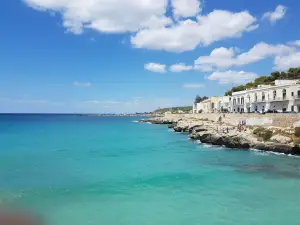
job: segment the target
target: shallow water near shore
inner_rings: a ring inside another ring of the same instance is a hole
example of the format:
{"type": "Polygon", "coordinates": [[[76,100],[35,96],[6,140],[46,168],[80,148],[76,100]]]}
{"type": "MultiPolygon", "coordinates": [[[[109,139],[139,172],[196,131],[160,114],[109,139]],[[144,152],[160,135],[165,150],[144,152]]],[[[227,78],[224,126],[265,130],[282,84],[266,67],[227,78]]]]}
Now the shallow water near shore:
{"type": "Polygon", "coordinates": [[[51,225],[143,225],[196,225],[200,224],[211,225],[260,225],[299,224],[298,213],[300,209],[299,201],[300,197],[300,158],[265,153],[257,151],[232,150],[221,147],[198,144],[188,139],[188,135],[171,133],[165,125],[154,125],[132,122],[140,118],[126,117],[85,117],[54,115],[0,115],[0,199],[2,203],[29,208],[38,213],[51,225]]]}

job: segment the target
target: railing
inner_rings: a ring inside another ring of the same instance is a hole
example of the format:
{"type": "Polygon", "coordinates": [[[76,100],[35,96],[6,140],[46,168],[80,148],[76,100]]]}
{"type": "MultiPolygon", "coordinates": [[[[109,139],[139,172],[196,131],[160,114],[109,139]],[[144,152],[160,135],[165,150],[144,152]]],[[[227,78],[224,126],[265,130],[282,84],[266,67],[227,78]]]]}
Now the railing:
{"type": "Polygon", "coordinates": [[[296,99],[300,99],[300,95],[296,95],[298,96],[292,96],[292,98],[296,100],[296,99]]]}
{"type": "Polygon", "coordinates": [[[283,101],[290,100],[286,97],[274,97],[276,98],[272,98],[268,101],[272,102],[277,101],[283,101]]]}

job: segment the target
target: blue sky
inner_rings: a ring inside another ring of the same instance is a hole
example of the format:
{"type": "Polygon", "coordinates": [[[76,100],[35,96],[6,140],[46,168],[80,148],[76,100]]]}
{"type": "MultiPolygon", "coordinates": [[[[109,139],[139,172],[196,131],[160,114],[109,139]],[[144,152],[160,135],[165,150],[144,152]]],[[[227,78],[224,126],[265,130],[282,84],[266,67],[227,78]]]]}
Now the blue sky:
{"type": "Polygon", "coordinates": [[[237,84],[241,84],[276,70],[285,70],[290,67],[300,67],[300,33],[299,26],[300,16],[297,11],[300,7],[300,1],[264,1],[232,0],[228,1],[212,0],[110,0],[4,0],[4,5],[0,9],[0,16],[2,27],[0,38],[1,61],[0,72],[1,79],[0,88],[0,112],[56,112],[67,113],[80,112],[84,113],[152,111],[158,107],[186,105],[191,105],[196,94],[211,96],[223,95],[226,90],[237,84]]]}

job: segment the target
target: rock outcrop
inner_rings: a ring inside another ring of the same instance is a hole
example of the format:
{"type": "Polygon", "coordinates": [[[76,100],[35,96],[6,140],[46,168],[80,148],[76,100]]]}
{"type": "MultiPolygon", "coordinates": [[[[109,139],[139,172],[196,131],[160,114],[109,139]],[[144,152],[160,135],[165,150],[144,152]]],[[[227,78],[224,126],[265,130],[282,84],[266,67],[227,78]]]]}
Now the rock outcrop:
{"type": "Polygon", "coordinates": [[[168,128],[173,128],[175,132],[185,132],[189,133],[190,138],[194,140],[198,140],[202,143],[223,146],[235,149],[254,149],[296,155],[300,155],[300,148],[298,145],[294,144],[292,138],[289,137],[290,133],[283,129],[282,129],[280,134],[280,128],[272,127],[268,128],[264,127],[256,127],[234,126],[220,122],[190,118],[185,118],[184,116],[178,117],[170,117],[167,116],[163,117],[157,117],[144,120],[140,122],[150,122],[153,124],[169,124],[168,128]]]}

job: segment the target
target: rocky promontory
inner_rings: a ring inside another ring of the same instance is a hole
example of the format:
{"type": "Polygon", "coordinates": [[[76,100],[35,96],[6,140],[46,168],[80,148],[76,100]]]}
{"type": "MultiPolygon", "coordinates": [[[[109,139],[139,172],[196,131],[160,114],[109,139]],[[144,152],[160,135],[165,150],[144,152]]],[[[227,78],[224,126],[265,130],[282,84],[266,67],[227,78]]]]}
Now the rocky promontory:
{"type": "Polygon", "coordinates": [[[168,127],[174,129],[175,132],[186,132],[192,140],[197,140],[203,143],[221,146],[223,146],[234,149],[249,149],[247,150],[255,149],[265,151],[270,151],[280,153],[296,155],[300,155],[300,140],[295,136],[295,132],[293,128],[287,128],[267,126],[248,126],[244,123],[236,124],[230,124],[222,122],[222,114],[218,117],[217,121],[189,117],[187,118],[183,116],[171,116],[155,117],[139,121],[142,122],[149,122],[153,124],[168,124],[168,127]]]}

